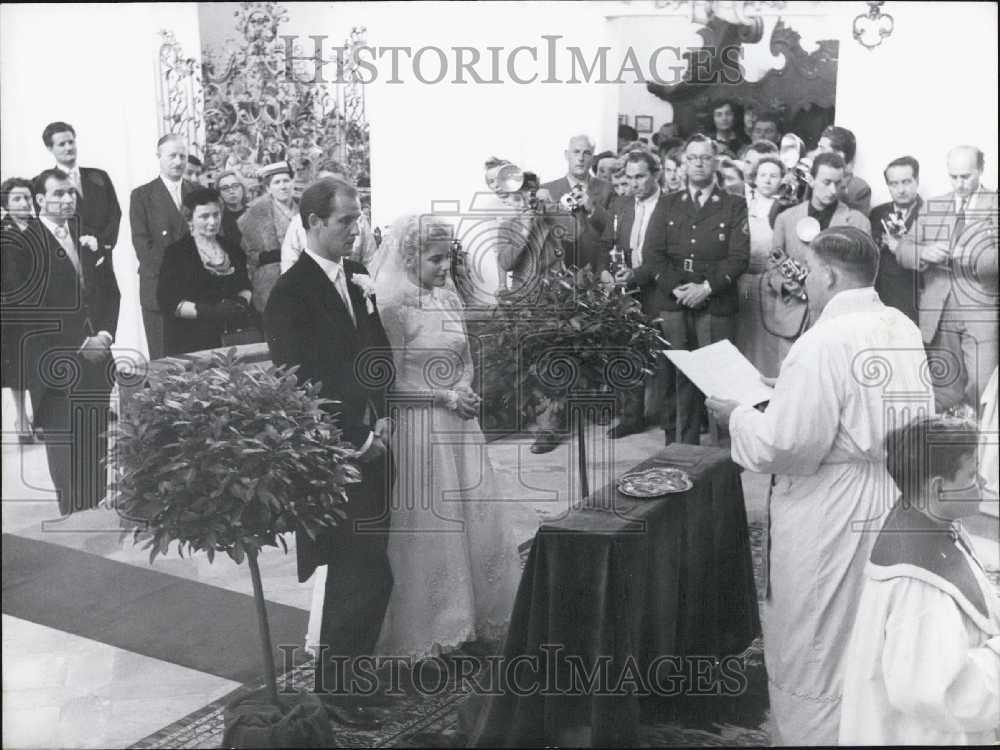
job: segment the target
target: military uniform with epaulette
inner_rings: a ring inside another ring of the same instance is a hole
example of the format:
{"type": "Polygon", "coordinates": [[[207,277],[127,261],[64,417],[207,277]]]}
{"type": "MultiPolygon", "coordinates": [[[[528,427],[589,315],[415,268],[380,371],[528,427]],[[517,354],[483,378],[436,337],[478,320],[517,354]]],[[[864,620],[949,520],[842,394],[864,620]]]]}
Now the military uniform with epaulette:
{"type": "MultiPolygon", "coordinates": [[[[737,280],[748,268],[750,240],[746,200],[713,185],[696,192],[691,188],[668,195],[665,253],[659,259],[656,281],[662,302],[663,335],[678,349],[695,349],[734,336],[738,303],[737,280]],[[709,297],[695,308],[681,305],[674,293],[677,288],[689,283],[699,285],[708,284],[709,297]]],[[[680,442],[698,444],[704,395],[678,371],[677,403],[680,442]]],[[[663,425],[668,434],[673,430],[667,425],[663,425]]]]}

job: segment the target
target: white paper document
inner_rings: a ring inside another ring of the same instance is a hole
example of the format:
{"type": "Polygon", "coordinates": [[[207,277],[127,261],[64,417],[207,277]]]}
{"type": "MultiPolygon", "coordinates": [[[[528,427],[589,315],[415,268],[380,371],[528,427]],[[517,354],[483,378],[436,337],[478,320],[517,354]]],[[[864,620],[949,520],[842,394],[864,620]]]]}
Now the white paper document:
{"type": "Polygon", "coordinates": [[[742,405],[754,405],[770,400],[774,389],[761,382],[762,375],[755,367],[727,338],[694,351],[666,350],[665,354],[705,396],[735,401],[742,405]]]}

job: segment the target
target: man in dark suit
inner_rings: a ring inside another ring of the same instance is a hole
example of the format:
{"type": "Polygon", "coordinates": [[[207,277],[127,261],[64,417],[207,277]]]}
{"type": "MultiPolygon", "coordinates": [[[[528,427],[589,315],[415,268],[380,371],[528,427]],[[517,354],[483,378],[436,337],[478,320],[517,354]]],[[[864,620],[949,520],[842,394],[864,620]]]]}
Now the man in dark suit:
{"type": "Polygon", "coordinates": [[[919,193],[919,163],[913,156],[903,156],[890,162],[883,173],[892,201],[874,207],[869,215],[872,236],[880,250],[879,270],[875,282],[875,288],[884,303],[898,309],[919,325],[918,310],[919,292],[922,278],[919,271],[902,267],[889,247],[889,240],[910,232],[919,215],[922,203],[919,193]]]}
{"type": "Polygon", "coordinates": [[[165,348],[163,315],[157,303],[157,288],[159,273],[165,249],[176,241],[189,234],[189,227],[181,213],[182,200],[195,186],[183,179],[187,164],[187,143],[181,136],[170,134],[161,138],[156,146],[161,174],[150,182],[134,189],[130,201],[130,221],[133,245],[139,262],[140,290],[140,301],[150,360],[165,356],[165,348]]]}
{"type": "MultiPolygon", "coordinates": [[[[684,152],[689,188],[666,196],[666,251],[664,261],[657,269],[654,276],[662,301],[661,319],[665,337],[678,349],[695,349],[733,336],[738,305],[737,280],[748,266],[750,237],[746,201],[719,188],[715,180],[718,156],[715,142],[701,134],[696,134],[687,141],[684,152]]],[[[676,384],[678,437],[682,443],[699,444],[702,399],[694,385],[678,371],[676,384]]],[[[622,280],[631,280],[631,274],[623,273],[622,280]]]]}
{"type": "Polygon", "coordinates": [[[362,292],[351,280],[353,275],[366,273],[363,265],[344,259],[351,254],[362,209],[355,188],[333,177],[314,182],[301,196],[300,215],[307,232],[307,247],[296,262],[274,285],[264,314],[270,355],[276,364],[299,365],[299,381],[322,382],[322,397],[338,401],[335,407],[345,439],[358,447],[362,482],[349,487],[348,518],[313,541],[304,532],[296,535],[299,581],[306,582],[318,565],[329,565],[320,635],[321,650],[316,672],[316,688],[334,719],[349,726],[373,726],[377,717],[336,677],[339,673],[351,681],[353,658],[373,654],[392,589],[392,576],[386,552],[389,509],[387,500],[392,483],[392,462],[387,450],[391,422],[383,417],[388,382],[365,382],[361,373],[379,371],[372,358],[391,360],[389,343],[376,309],[369,310],[362,292]],[[346,670],[337,671],[327,654],[348,659],[346,670]],[[325,693],[335,689],[336,697],[325,693]]]}
{"type": "Polygon", "coordinates": [[[590,169],[594,154],[594,144],[587,135],[577,135],[570,139],[565,155],[568,167],[567,175],[557,180],[545,183],[541,187],[552,201],[558,202],[575,188],[579,191],[580,197],[579,207],[574,213],[576,228],[574,235],[564,240],[566,264],[581,267],[588,265],[597,272],[607,267],[609,246],[604,236],[610,217],[606,207],[610,204],[613,192],[612,185],[592,175],[590,169]]]}
{"type": "Polygon", "coordinates": [[[93,241],[81,243],[75,188],[62,171],[50,168],[34,178],[32,191],[39,208],[39,222],[33,222],[24,233],[13,233],[8,251],[17,256],[16,268],[23,270],[11,297],[5,297],[4,317],[20,318],[29,330],[23,341],[23,367],[35,414],[34,423],[45,443],[51,477],[57,491],[61,515],[96,507],[106,494],[107,425],[114,364],[110,349],[119,314],[120,294],[110,260],[93,241]]]}
{"type": "Polygon", "coordinates": [[[53,122],[46,126],[42,135],[43,143],[56,160],[56,167],[68,175],[77,192],[77,209],[80,220],[80,236],[94,236],[98,245],[98,252],[107,258],[106,262],[110,262],[113,249],[117,243],[122,214],[114,187],[108,174],[100,169],[77,166],[76,132],[70,124],[63,122],[53,122]]]}
{"type": "MultiPolygon", "coordinates": [[[[633,196],[618,203],[619,213],[612,218],[611,233],[615,249],[624,254],[630,282],[638,287],[643,313],[655,319],[663,308],[655,278],[665,270],[666,253],[667,201],[659,186],[661,166],[658,158],[650,152],[634,151],[625,158],[625,169],[633,196]]],[[[645,387],[640,385],[623,393],[623,405],[621,421],[607,433],[612,440],[645,430],[645,387]]],[[[664,377],[656,377],[653,386],[665,391],[664,377]]],[[[656,400],[661,400],[665,394],[657,392],[656,400]]]]}

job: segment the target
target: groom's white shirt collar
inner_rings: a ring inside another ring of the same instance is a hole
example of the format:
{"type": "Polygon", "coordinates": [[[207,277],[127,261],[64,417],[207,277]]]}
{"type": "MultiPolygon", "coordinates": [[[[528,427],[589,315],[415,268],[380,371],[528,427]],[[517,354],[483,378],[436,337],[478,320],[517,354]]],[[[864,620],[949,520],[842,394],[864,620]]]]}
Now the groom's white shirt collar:
{"type": "Polygon", "coordinates": [[[331,282],[336,284],[338,276],[344,272],[342,259],[335,261],[322,257],[311,250],[307,246],[304,251],[317,263],[331,282]]]}

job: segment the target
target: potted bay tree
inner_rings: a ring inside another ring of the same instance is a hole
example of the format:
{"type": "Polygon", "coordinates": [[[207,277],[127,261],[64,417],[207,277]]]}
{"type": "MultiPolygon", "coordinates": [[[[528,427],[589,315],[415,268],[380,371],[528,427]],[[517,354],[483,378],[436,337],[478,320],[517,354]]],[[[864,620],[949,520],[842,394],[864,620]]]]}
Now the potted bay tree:
{"type": "Polygon", "coordinates": [[[295,370],[242,362],[232,350],[212,352],[211,358],[175,365],[133,396],[114,429],[116,449],[115,483],[117,508],[122,516],[135,524],[134,537],[148,547],[150,564],[176,541],[179,555],[204,552],[210,562],[222,552],[238,564],[246,562],[252,579],[266,688],[228,707],[226,714],[225,747],[328,747],[334,744],[330,724],[320,702],[310,694],[279,695],[272,646],[258,558],[263,547],[280,545],[287,552],[284,535],[301,529],[311,537],[344,519],[345,487],[361,478],[359,470],[352,463],[353,447],[343,441],[326,399],[319,397],[320,384],[298,384],[295,370]]]}

